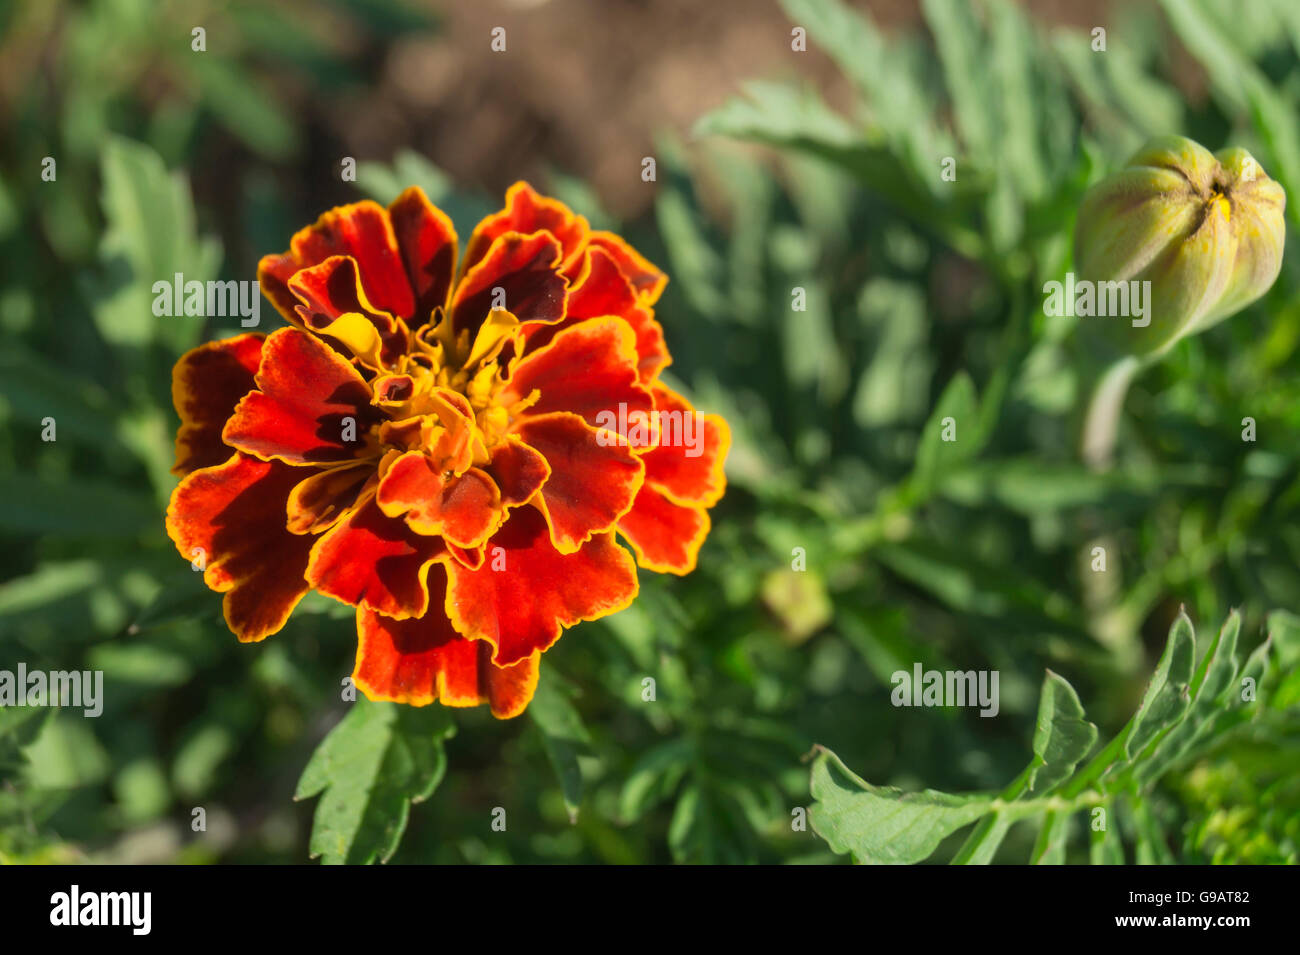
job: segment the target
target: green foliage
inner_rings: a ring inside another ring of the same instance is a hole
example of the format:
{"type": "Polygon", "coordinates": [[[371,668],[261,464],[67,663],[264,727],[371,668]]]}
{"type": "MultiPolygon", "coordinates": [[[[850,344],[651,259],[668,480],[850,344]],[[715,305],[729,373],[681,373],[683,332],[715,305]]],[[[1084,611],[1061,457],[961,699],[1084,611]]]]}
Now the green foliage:
{"type": "Polygon", "coordinates": [[[106,225],[99,251],[105,278],[90,290],[96,324],[103,338],[112,345],[141,347],[163,333],[174,353],[193,346],[198,328],[192,323],[159,323],[152,307],[155,296],[151,289],[155,278],[182,273],[187,281],[205,282],[215,275],[221,254],[218,242],[196,237],[194,212],[184,177],[167,171],[161,158],[151,148],[119,138],[109,141],[102,154],[103,206],[106,225]]]}
{"type": "Polygon", "coordinates": [[[583,782],[579,758],[588,748],[591,740],[579,713],[566,696],[553,671],[548,670],[541,678],[534,697],[527,712],[542,736],[547,755],[559,779],[566,808],[571,821],[576,822],[582,798],[583,782]]]}
{"type": "MultiPolygon", "coordinates": [[[[337,692],[356,650],[352,611],[324,598],[307,597],[283,631],[259,645],[238,645],[221,620],[219,599],[161,532],[176,421],[170,407],[170,372],[178,353],[236,330],[228,320],[153,318],[152,283],[183,270],[187,279],[250,279],[261,257],[333,204],[421,185],[455,222],[462,245],[506,182],[469,188],[439,168],[444,138],[395,120],[388,97],[396,60],[431,23],[399,0],[223,4],[208,25],[208,52],[191,54],[187,4],[116,0],[7,5],[0,87],[7,91],[0,139],[0,668],[102,669],[108,690],[102,717],[0,710],[0,859],[21,861],[627,863],[893,861],[1295,862],[1300,851],[1300,700],[1295,618],[1267,617],[1272,649],[1239,660],[1267,611],[1300,607],[1300,269],[1288,255],[1274,290],[1254,307],[1189,342],[1132,385],[1122,418],[1114,466],[1104,473],[1081,462],[1078,446],[1084,406],[1102,368],[1071,322],[1043,314],[1042,287],[1071,269],[1070,236],[1079,195],[1153,133],[1180,132],[1212,146],[1243,145],[1291,192],[1291,223],[1300,223],[1300,20],[1289,0],[1172,0],[1115,11],[1105,52],[1085,32],[1039,22],[1010,0],[922,4],[923,22],[909,31],[884,29],[845,0],[782,0],[843,78],[823,93],[812,58],[792,54],[772,76],[736,77],[743,92],[700,119],[689,143],[662,132],[650,213],[619,221],[608,208],[629,208],[565,168],[565,136],[537,135],[548,117],[529,114],[520,149],[544,151],[555,175],[534,184],[618,232],[671,275],[657,312],[675,361],[664,376],[702,409],[723,414],[732,426],[727,489],[695,572],[683,578],[641,574],[641,593],[631,608],[569,632],[544,656],[541,684],[526,716],[496,721],[481,708],[451,713],[356,702],[339,723],[337,692]],[[929,669],[998,670],[1002,708],[995,720],[958,710],[891,706],[891,677],[918,664],[929,669]],[[821,838],[791,826],[792,810],[808,805],[807,768],[799,762],[816,740],[813,817],[821,838]],[[1196,620],[1230,620],[1199,656],[1180,605],[1196,620]],[[1247,672],[1262,693],[1248,706],[1225,706],[1247,672]],[[1106,808],[1109,827],[1082,840],[1091,808],[1106,808]],[[358,182],[340,181],[339,159],[356,154],[358,182]],[[58,182],[38,179],[43,156],[57,156],[58,182]],[[1098,750],[1095,726],[1125,728],[1098,750]],[[191,829],[191,811],[208,810],[208,832],[191,829]],[[508,810],[505,832],[489,828],[492,809],[508,810]],[[57,420],[57,441],[41,440],[46,418],[57,420]],[[1244,418],[1256,424],[1254,442],[1242,440],[1244,418]]],[[[263,301],[263,332],[279,326],[263,301]]]]}
{"type": "Polygon", "coordinates": [[[442,741],[456,732],[445,708],[422,710],[390,703],[371,703],[363,698],[357,701],[316,750],[298,782],[296,800],[319,795],[309,853],[331,864],[386,862],[392,856],[406,827],[410,805],[427,799],[445,776],[447,761],[442,741]]]}
{"type": "Polygon", "coordinates": [[[1284,659],[1296,651],[1298,634],[1287,615],[1273,616],[1270,636],[1246,661],[1239,674],[1236,648],[1241,619],[1234,611],[1197,662],[1192,622],[1182,613],[1171,628],[1165,650],[1138,709],[1124,729],[1081,768],[1077,765],[1092,751],[1098,735],[1068,681],[1049,671],[1043,683],[1033,741],[1033,760],[1020,776],[999,794],[952,794],[927,790],[917,793],[872,785],[855,776],[832,751],[821,749],[814,760],[810,785],[814,801],[809,814],[814,828],[837,853],[849,853],[860,863],[917,863],[930,857],[944,840],[973,822],[980,821],[951,861],[961,864],[991,863],[1011,825],[1023,821],[1037,827],[1038,837],[1030,860],[1037,863],[1063,863],[1072,817],[1082,812],[1091,834],[1091,861],[1099,864],[1125,861],[1117,829],[1121,813],[1132,812],[1137,862],[1172,861],[1168,833],[1150,809],[1149,792],[1172,767],[1186,763],[1249,727],[1278,733],[1274,720],[1296,726],[1300,714],[1260,684],[1269,675],[1276,687],[1281,668],[1269,668],[1270,641],[1278,639],[1284,659]]]}

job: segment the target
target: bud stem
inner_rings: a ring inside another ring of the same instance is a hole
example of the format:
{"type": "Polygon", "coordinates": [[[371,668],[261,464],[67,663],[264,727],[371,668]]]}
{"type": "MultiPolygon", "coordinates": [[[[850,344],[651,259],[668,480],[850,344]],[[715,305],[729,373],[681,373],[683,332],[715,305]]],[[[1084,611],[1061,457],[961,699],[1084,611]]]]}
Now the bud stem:
{"type": "Polygon", "coordinates": [[[1118,435],[1119,421],[1126,395],[1130,385],[1144,363],[1136,357],[1126,356],[1114,362],[1100,378],[1090,401],[1083,429],[1082,452],[1083,459],[1090,469],[1097,472],[1104,472],[1110,468],[1118,435]]]}

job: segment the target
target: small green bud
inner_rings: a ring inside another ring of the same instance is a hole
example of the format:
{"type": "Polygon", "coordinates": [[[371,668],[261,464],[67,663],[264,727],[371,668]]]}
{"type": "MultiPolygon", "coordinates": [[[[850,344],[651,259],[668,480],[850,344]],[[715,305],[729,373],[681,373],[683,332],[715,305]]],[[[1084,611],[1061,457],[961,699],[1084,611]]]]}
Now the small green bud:
{"type": "Polygon", "coordinates": [[[1110,327],[1112,341],[1122,336],[1124,352],[1139,355],[1157,355],[1183,338],[1209,328],[1255,301],[1270,288],[1280,271],[1285,235],[1285,192],[1244,149],[1225,149],[1216,154],[1184,137],[1161,137],[1141,149],[1124,168],[1094,185],[1082,199],[1075,232],[1075,261],[1079,279],[1091,282],[1149,282],[1148,323],[1095,319],[1110,327]]]}

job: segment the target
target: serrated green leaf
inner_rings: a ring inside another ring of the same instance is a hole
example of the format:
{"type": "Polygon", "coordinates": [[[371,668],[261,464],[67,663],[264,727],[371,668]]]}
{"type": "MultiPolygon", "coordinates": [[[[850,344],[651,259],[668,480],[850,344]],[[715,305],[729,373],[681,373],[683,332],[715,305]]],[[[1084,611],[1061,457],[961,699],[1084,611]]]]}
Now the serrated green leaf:
{"type": "MultiPolygon", "coordinates": [[[[1072,775],[1077,764],[1094,747],[1097,737],[1097,727],[1084,719],[1084,710],[1068,681],[1049,670],[1042,687],[1033,743],[1034,758],[1026,769],[1002,794],[1003,801],[1043,796],[1072,775]]],[[[978,824],[953,860],[954,864],[989,864],[1014,819],[1005,811],[996,810],[978,824]]]]}
{"type": "Polygon", "coordinates": [[[814,830],[838,853],[851,852],[857,862],[881,864],[920,862],[931,854],[943,839],[986,814],[993,802],[992,797],[979,795],[959,796],[928,790],[912,793],[889,787],[872,786],[854,775],[833,752],[823,749],[818,753],[812,768],[811,791],[815,801],[809,814],[814,830]]]}
{"type": "Polygon", "coordinates": [[[1241,618],[1234,610],[1222,626],[1198,667],[1189,690],[1192,700],[1189,712],[1162,740],[1154,752],[1135,769],[1135,776],[1144,787],[1155,781],[1176,762],[1185,756],[1196,743],[1211,730],[1214,715],[1224,708],[1223,694],[1230,688],[1237,669],[1236,650],[1241,618]]]}
{"type": "MultiPolygon", "coordinates": [[[[1183,613],[1171,628],[1166,648],[1139,710],[1129,725],[1081,768],[1076,768],[1096,742],[1096,727],[1084,720],[1082,706],[1067,682],[1050,671],[1044,683],[1034,738],[1034,761],[999,795],[954,795],[928,790],[911,794],[870,785],[851,773],[834,754],[822,749],[813,765],[812,784],[815,802],[810,813],[816,831],[837,852],[851,852],[861,861],[916,862],[928,857],[945,837],[973,820],[978,822],[952,861],[955,865],[991,863],[1008,829],[1019,820],[1037,820],[1038,832],[1030,859],[1033,864],[1063,864],[1066,860],[1071,821],[1078,812],[1106,811],[1110,832],[1090,831],[1090,859],[1095,863],[1123,863],[1124,850],[1115,821],[1121,798],[1156,779],[1183,755],[1256,717],[1260,710],[1238,702],[1235,651],[1241,620],[1232,613],[1193,674],[1195,643],[1190,621],[1183,613]]],[[[1135,824],[1139,854],[1144,862],[1168,862],[1173,859],[1157,817],[1139,815],[1135,824]]],[[[1268,671],[1269,640],[1251,655],[1242,673],[1258,682],[1268,671]]],[[[1293,621],[1278,616],[1275,627],[1289,626],[1293,621]]]]}
{"type": "Polygon", "coordinates": [[[1075,767],[1094,747],[1098,734],[1097,726],[1084,719],[1084,711],[1076,693],[1066,680],[1049,670],[1042,686],[1033,745],[1035,757],[1028,770],[1027,791],[1036,796],[1045,795],[1073,774],[1075,767]]]}
{"type": "Polygon", "coordinates": [[[392,703],[374,703],[362,698],[357,700],[316,750],[299,780],[295,800],[319,795],[310,842],[310,854],[329,864],[387,862],[397,847],[408,820],[410,805],[428,798],[443,778],[447,762],[442,741],[454,734],[454,725],[443,707],[416,708],[392,703]]]}
{"type": "Polygon", "coordinates": [[[1260,691],[1259,684],[1268,668],[1268,660],[1272,646],[1272,639],[1271,635],[1254,650],[1243,667],[1237,682],[1239,691],[1234,696],[1230,690],[1229,698],[1235,708],[1252,705],[1253,701],[1245,699],[1246,680],[1252,681],[1257,702],[1260,691]]]}
{"type": "Polygon", "coordinates": [[[1185,612],[1181,612],[1170,630],[1166,646],[1153,677],[1147,688],[1124,747],[1125,756],[1131,761],[1139,754],[1161,733],[1182,719],[1190,704],[1189,690],[1195,662],[1195,643],[1193,627],[1185,612]]]}

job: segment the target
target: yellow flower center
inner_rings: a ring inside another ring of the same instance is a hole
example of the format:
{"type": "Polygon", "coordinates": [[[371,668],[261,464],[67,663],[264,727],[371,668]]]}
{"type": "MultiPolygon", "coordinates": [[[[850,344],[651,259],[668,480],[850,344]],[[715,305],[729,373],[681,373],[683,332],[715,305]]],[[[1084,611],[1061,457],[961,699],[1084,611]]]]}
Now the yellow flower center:
{"type": "Polygon", "coordinates": [[[447,476],[463,474],[469,467],[487,465],[493,448],[503,441],[514,417],[537,400],[536,393],[507,407],[498,400],[506,384],[501,356],[508,342],[518,346],[518,320],[509,312],[498,309],[491,312],[470,342],[468,330],[454,331],[449,318],[435,313],[433,322],[420,333],[411,335],[409,350],[373,380],[374,402],[389,418],[378,426],[377,439],[385,452],[423,450],[447,476]]]}

